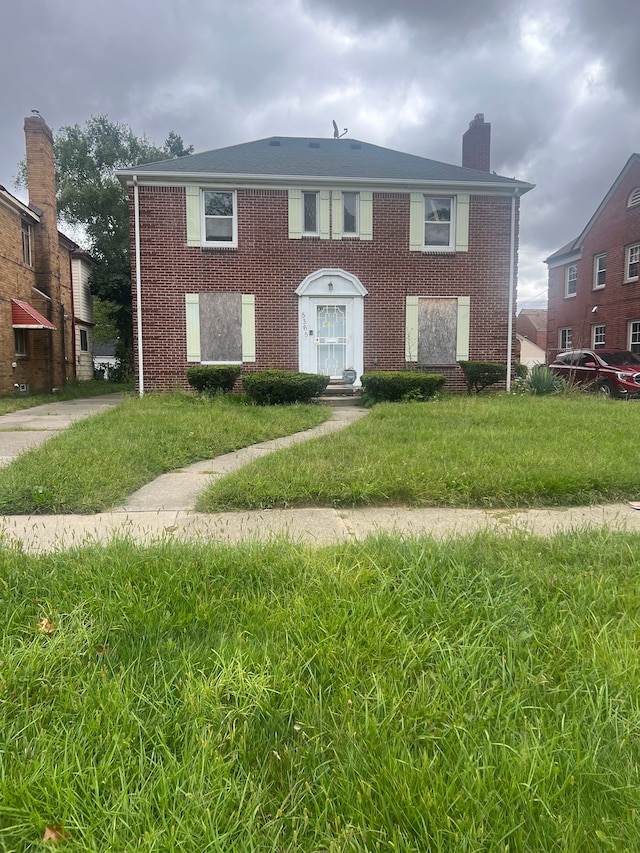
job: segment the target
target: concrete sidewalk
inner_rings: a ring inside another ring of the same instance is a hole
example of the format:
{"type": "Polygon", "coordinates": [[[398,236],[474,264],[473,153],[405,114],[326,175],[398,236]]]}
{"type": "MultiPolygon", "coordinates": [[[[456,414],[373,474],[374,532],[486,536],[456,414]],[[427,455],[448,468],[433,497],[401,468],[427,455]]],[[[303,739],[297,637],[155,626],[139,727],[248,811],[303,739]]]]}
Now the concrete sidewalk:
{"type": "MultiPolygon", "coordinates": [[[[297,541],[318,545],[361,539],[378,532],[393,532],[409,536],[426,534],[441,538],[472,534],[483,530],[504,535],[518,530],[545,537],[561,531],[607,526],[613,530],[640,533],[640,512],[625,504],[560,509],[498,510],[387,507],[347,509],[313,508],[201,514],[193,510],[198,495],[211,482],[269,453],[343,428],[366,414],[366,410],[351,407],[333,409],[331,419],[316,428],[252,446],[163,475],[130,496],[126,503],[112,511],[94,515],[29,516],[5,516],[0,519],[0,545],[16,545],[33,554],[94,543],[105,543],[115,537],[125,537],[142,544],[165,539],[194,540],[218,543],[233,543],[246,539],[262,541],[285,535],[297,541]]],[[[117,403],[122,395],[112,395],[108,398],[54,404],[0,417],[0,447],[4,453],[7,419],[17,425],[16,434],[25,429],[24,440],[33,439],[33,446],[78,419],[117,403]],[[36,424],[33,433],[25,424],[36,424]]]]}
{"type": "Polygon", "coordinates": [[[125,395],[120,392],[113,394],[67,401],[55,402],[18,411],[0,416],[0,466],[7,465],[17,456],[27,450],[40,445],[57,433],[77,421],[111,408],[121,402],[125,395]]]}

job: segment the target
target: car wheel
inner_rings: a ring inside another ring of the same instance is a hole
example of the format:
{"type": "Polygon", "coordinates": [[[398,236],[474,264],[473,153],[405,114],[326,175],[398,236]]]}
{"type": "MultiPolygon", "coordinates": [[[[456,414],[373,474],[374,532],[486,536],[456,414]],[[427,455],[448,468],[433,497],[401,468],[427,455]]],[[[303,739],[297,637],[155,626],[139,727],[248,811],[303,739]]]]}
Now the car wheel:
{"type": "Polygon", "coordinates": [[[611,384],[608,380],[605,380],[600,383],[598,390],[599,394],[602,398],[611,398],[614,396],[613,392],[613,388],[611,384]]]}

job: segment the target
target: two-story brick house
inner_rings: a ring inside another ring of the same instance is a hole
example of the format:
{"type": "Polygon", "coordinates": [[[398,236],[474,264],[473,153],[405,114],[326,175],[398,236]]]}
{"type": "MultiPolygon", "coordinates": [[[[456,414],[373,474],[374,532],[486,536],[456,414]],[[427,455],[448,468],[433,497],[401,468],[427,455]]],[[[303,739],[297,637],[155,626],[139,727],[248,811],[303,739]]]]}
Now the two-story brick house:
{"type": "Polygon", "coordinates": [[[407,364],[447,375],[450,387],[463,387],[457,359],[487,359],[506,363],[512,342],[517,260],[519,199],[533,185],[493,174],[489,168],[489,126],[479,114],[463,138],[463,166],[454,166],[351,139],[274,137],[125,170],[118,173],[130,196],[137,371],[140,388],[171,388],[184,383],[189,364],[242,363],[246,369],[279,367],[340,377],[342,370],[403,369],[407,364]]]}
{"type": "Polygon", "coordinates": [[[560,351],[575,348],[620,348],[640,352],[640,156],[633,153],[580,235],[547,258],[549,277],[547,348],[550,360],[560,351]]]}
{"type": "Polygon", "coordinates": [[[29,203],[25,204],[0,186],[0,394],[14,393],[21,390],[48,391],[75,377],[73,334],[73,303],[71,277],[71,256],[78,246],[58,231],[52,132],[39,115],[25,118],[26,159],[29,203]]]}

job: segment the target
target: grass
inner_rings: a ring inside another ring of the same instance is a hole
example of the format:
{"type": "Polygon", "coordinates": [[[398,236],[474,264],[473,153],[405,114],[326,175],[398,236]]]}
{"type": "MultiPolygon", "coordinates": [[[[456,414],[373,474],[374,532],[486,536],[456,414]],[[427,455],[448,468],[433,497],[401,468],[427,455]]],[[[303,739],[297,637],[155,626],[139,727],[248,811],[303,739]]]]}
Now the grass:
{"type": "Polygon", "coordinates": [[[402,505],[468,507],[508,507],[578,505],[638,498],[640,494],[640,470],[637,464],[637,437],[640,432],[640,405],[602,400],[584,396],[538,397],[497,395],[482,397],[451,397],[427,403],[380,404],[369,415],[341,432],[270,455],[212,485],[200,498],[197,509],[210,512],[229,509],[310,506],[402,505]]]}
{"type": "Polygon", "coordinates": [[[88,381],[69,383],[54,394],[44,394],[0,396],[0,415],[36,406],[68,400],[80,399],[125,391],[130,391],[134,388],[132,382],[118,384],[107,382],[103,380],[92,380],[88,381]]]}
{"type": "Polygon", "coordinates": [[[593,853],[640,850],[640,657],[640,538],[601,531],[550,538],[478,536],[444,543],[385,537],[317,550],[283,541],[232,547],[162,543],[142,550],[124,541],[36,558],[5,548],[0,564],[0,848],[7,851],[37,851],[47,825],[69,835],[64,851],[187,851],[388,853],[472,851],[593,853]]]}
{"type": "Polygon", "coordinates": [[[303,430],[319,424],[328,417],[328,409],[319,406],[255,407],[239,405],[224,399],[213,400],[192,395],[178,393],[129,398],[113,409],[76,423],[38,448],[21,455],[9,466],[0,470],[0,514],[63,513],[90,513],[107,509],[122,502],[127,495],[164,472],[179,468],[196,460],[210,458],[258,442],[303,430]]]}

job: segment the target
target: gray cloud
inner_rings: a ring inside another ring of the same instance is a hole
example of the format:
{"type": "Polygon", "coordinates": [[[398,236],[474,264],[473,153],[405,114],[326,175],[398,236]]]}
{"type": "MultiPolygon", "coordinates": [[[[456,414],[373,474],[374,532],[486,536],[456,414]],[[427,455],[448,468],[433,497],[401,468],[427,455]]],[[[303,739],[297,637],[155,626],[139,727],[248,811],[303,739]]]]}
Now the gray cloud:
{"type": "Polygon", "coordinates": [[[160,143],[172,129],[200,151],[273,134],[331,136],[333,118],[354,137],[448,162],[460,163],[462,134],[475,113],[483,112],[492,125],[492,169],[538,184],[522,201],[520,294],[523,300],[544,290],[547,270],[540,260],[579,233],[631,153],[640,148],[640,55],[637,49],[636,5],[629,0],[542,0],[534,5],[512,0],[463,0],[454,4],[423,0],[312,0],[286,0],[268,5],[262,0],[98,0],[90,4],[74,0],[5,0],[0,9],[0,30],[3,34],[0,73],[3,84],[3,121],[0,127],[0,182],[10,186],[23,152],[22,121],[32,108],[37,108],[54,129],[103,113],[160,143]]]}

